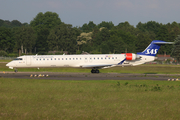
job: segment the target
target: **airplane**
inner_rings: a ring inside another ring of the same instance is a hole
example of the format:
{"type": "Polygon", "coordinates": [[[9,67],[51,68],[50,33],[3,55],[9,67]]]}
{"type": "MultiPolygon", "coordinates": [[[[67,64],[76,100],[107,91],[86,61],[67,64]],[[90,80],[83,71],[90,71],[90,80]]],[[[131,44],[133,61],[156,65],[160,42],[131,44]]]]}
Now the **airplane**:
{"type": "Polygon", "coordinates": [[[166,44],[173,44],[173,42],[167,42],[159,40],[153,40],[150,44],[143,52],[136,53],[132,53],[112,54],[98,54],[78,55],[26,55],[18,57],[12,61],[6,64],[10,69],[15,69],[15,72],[19,71],[16,69],[19,68],[37,68],[56,67],[68,67],[87,68],[92,69],[91,72],[92,73],[99,73],[99,69],[110,68],[110,67],[121,66],[134,66],[144,64],[144,63],[154,61],[156,57],[155,57],[159,50],[161,45],[166,44]]]}

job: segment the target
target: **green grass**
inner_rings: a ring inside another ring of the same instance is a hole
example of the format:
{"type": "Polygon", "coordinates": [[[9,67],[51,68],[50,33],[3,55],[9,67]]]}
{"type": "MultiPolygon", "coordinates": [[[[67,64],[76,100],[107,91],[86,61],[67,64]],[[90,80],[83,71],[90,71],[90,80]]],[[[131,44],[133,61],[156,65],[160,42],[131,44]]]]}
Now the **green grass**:
{"type": "MultiPolygon", "coordinates": [[[[105,69],[100,69],[100,72],[103,73],[135,73],[152,74],[179,74],[180,72],[180,65],[138,65],[140,66],[136,66],[120,67],[116,67],[105,69]]],[[[39,70],[36,68],[19,68],[18,71],[21,72],[75,72],[88,73],[92,70],[88,69],[74,68],[40,68],[39,70]]],[[[3,63],[0,63],[0,71],[14,71],[5,66],[7,64],[3,63]]]]}
{"type": "Polygon", "coordinates": [[[0,62],[5,62],[7,63],[13,60],[0,60],[0,62]]]}
{"type": "Polygon", "coordinates": [[[113,80],[99,81],[91,80],[93,81],[65,81],[49,80],[27,79],[10,79],[0,78],[0,119],[12,119],[16,120],[23,119],[68,119],[66,120],[74,119],[72,120],[81,119],[110,119],[114,120],[121,119],[136,119],[141,120],[148,119],[146,120],[159,119],[180,119],[180,110],[179,106],[180,102],[180,82],[157,81],[145,80],[124,81],[122,80],[117,81],[113,80]]]}

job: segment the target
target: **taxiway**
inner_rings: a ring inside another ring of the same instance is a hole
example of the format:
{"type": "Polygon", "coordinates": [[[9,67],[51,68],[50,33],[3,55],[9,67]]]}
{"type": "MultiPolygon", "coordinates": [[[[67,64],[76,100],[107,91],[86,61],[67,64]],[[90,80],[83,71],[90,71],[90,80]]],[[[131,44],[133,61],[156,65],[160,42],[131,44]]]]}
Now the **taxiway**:
{"type": "Polygon", "coordinates": [[[11,78],[28,79],[39,79],[56,80],[161,80],[176,79],[180,78],[180,74],[134,74],[112,73],[101,73],[97,74],[87,73],[59,73],[51,72],[20,72],[16,73],[12,72],[0,72],[0,77],[7,78],[11,78]]]}

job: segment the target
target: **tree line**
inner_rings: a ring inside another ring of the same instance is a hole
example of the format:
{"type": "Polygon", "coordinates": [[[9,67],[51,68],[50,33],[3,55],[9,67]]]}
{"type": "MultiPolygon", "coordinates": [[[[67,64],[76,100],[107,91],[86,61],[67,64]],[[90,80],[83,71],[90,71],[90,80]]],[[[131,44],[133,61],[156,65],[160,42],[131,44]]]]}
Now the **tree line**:
{"type": "MultiPolygon", "coordinates": [[[[103,53],[101,54],[116,53],[125,53],[127,52],[134,53],[143,51],[150,43],[153,40],[161,40],[171,42],[173,42],[180,33],[180,23],[176,23],[176,22],[164,24],[153,21],[151,21],[144,23],[139,22],[135,27],[127,22],[122,22],[115,26],[112,22],[107,22],[103,21],[97,25],[91,21],[82,25],[83,26],[74,27],[70,24],[62,22],[57,13],[52,12],[48,12],[44,13],[40,12],[35,17],[30,23],[22,23],[17,20],[9,21],[0,19],[0,55],[18,55],[19,51],[23,54],[49,54],[48,51],[58,51],[57,54],[61,54],[62,51],[66,51],[70,54],[79,54],[83,52],[87,52],[92,54],[103,53]]],[[[158,54],[171,54],[172,50],[172,45],[164,45],[159,50],[158,54]]]]}

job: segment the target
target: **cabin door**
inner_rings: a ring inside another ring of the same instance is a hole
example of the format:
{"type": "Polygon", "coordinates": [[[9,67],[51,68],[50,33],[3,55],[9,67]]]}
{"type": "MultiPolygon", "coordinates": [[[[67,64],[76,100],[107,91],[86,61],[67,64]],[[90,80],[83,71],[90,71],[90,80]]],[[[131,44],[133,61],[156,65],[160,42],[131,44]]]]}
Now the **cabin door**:
{"type": "Polygon", "coordinates": [[[26,65],[31,65],[31,57],[30,56],[26,56],[26,65]]]}

